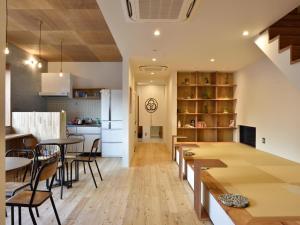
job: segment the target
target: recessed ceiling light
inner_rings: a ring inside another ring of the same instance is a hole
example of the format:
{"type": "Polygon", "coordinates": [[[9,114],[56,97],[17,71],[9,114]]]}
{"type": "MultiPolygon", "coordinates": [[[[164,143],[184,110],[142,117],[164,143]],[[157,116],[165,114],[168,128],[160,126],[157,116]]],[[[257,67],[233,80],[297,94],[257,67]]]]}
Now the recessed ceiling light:
{"type": "Polygon", "coordinates": [[[242,34],[244,35],[242,36],[248,36],[249,35],[249,31],[245,30],[245,32],[244,30],[242,34]]]}
{"type": "Polygon", "coordinates": [[[155,73],[153,72],[151,72],[151,75],[155,75],[155,73]]]}
{"type": "Polygon", "coordinates": [[[156,58],[152,58],[153,63],[154,62],[158,60],[156,58]]]}
{"type": "Polygon", "coordinates": [[[155,30],[154,32],[154,36],[160,36],[160,31],[159,30],[155,30]]]}
{"type": "Polygon", "coordinates": [[[215,60],[216,59],[212,58],[211,57],[210,62],[215,62],[215,60]]]}
{"type": "Polygon", "coordinates": [[[154,81],[150,80],[150,84],[151,83],[154,81]]]}

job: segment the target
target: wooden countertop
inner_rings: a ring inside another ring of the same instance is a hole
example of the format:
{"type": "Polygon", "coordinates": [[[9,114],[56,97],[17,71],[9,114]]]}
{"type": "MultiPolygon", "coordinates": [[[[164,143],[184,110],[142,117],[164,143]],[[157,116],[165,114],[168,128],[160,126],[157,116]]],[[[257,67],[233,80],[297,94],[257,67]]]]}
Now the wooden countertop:
{"type": "Polygon", "coordinates": [[[250,206],[245,209],[235,209],[222,205],[223,209],[228,213],[236,224],[246,224],[250,221],[274,221],[274,224],[281,224],[282,221],[300,221],[300,172],[300,164],[273,155],[242,144],[234,143],[200,143],[200,147],[191,147],[190,150],[196,154],[192,157],[185,157],[189,164],[193,164],[191,159],[206,159],[217,158],[227,164],[228,168],[213,168],[203,172],[202,180],[206,183],[210,191],[215,197],[222,193],[236,193],[241,194],[249,198],[250,206]]]}
{"type": "Polygon", "coordinates": [[[21,138],[33,135],[29,133],[27,134],[11,134],[5,135],[5,140],[9,140],[14,139],[21,138]]]}

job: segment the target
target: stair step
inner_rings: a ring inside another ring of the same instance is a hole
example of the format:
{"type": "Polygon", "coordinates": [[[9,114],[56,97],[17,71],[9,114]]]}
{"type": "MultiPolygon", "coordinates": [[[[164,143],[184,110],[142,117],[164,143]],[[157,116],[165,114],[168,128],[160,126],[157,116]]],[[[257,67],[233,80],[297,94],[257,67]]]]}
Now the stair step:
{"type": "Polygon", "coordinates": [[[279,50],[285,49],[286,48],[291,45],[300,46],[300,36],[290,36],[280,35],[279,38],[279,50]]]}
{"type": "Polygon", "coordinates": [[[296,35],[300,36],[300,27],[273,27],[273,26],[268,29],[269,33],[269,40],[271,40],[279,35],[283,36],[287,35],[288,36],[296,36],[296,35]]]}
{"type": "Polygon", "coordinates": [[[299,62],[300,62],[300,46],[292,45],[291,48],[291,64],[293,64],[299,62]]]}
{"type": "Polygon", "coordinates": [[[300,14],[289,14],[272,25],[272,27],[300,27],[300,14]]]}

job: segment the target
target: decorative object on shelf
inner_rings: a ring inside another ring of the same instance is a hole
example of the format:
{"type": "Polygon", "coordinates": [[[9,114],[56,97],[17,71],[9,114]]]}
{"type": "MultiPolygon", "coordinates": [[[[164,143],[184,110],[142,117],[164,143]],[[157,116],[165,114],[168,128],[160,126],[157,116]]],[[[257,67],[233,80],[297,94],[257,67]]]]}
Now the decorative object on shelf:
{"type": "Polygon", "coordinates": [[[189,157],[195,155],[195,153],[190,151],[185,151],[184,154],[184,156],[189,157]]]}
{"type": "Polygon", "coordinates": [[[235,120],[230,120],[229,124],[229,128],[230,126],[231,128],[235,127],[235,120]]]}
{"type": "Polygon", "coordinates": [[[206,128],[207,126],[205,121],[198,121],[197,124],[197,128],[206,128]]]}
{"type": "Polygon", "coordinates": [[[179,119],[177,124],[178,128],[181,128],[181,121],[179,119]]]}
{"type": "Polygon", "coordinates": [[[218,198],[221,202],[223,204],[230,207],[241,208],[245,208],[249,206],[249,201],[247,197],[237,194],[220,194],[218,198]]]}
{"type": "Polygon", "coordinates": [[[229,113],[227,108],[224,108],[223,112],[224,114],[228,114],[229,113]]]}
{"type": "Polygon", "coordinates": [[[188,78],[185,78],[184,83],[185,85],[189,85],[190,83],[190,82],[188,78]]]}
{"type": "Polygon", "coordinates": [[[194,127],[195,127],[195,120],[193,118],[190,123],[191,126],[194,127]]]}
{"type": "Polygon", "coordinates": [[[185,128],[196,128],[194,127],[189,124],[185,124],[184,127],[185,128]]]}
{"type": "Polygon", "coordinates": [[[209,78],[207,74],[204,78],[204,84],[206,85],[210,85],[209,78]]]}
{"type": "Polygon", "coordinates": [[[100,93],[101,89],[99,88],[93,88],[89,89],[73,89],[73,96],[74,98],[83,99],[96,99],[96,100],[101,98],[101,94],[100,93]]]}
{"type": "Polygon", "coordinates": [[[202,93],[202,98],[205,99],[210,99],[210,95],[209,90],[205,88],[202,93]]]}
{"type": "Polygon", "coordinates": [[[203,111],[204,113],[208,113],[208,106],[207,102],[204,102],[203,107],[203,111]]]}
{"type": "Polygon", "coordinates": [[[229,77],[227,73],[225,76],[225,79],[224,84],[227,84],[225,85],[229,84],[229,77]]]}
{"type": "Polygon", "coordinates": [[[158,104],[157,100],[153,98],[150,98],[146,100],[145,104],[145,108],[148,113],[154,113],[158,108],[158,104]]]}

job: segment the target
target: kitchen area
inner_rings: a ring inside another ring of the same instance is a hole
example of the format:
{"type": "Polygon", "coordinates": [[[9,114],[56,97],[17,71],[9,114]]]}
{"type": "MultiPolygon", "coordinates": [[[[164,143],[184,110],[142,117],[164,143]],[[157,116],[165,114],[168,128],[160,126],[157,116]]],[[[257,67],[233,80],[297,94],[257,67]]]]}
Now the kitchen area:
{"type": "Polygon", "coordinates": [[[123,120],[122,116],[121,63],[117,62],[63,62],[63,67],[66,72],[60,73],[60,62],[44,62],[44,67],[40,69],[19,62],[30,57],[28,53],[11,44],[10,48],[16,54],[8,56],[8,63],[7,70],[10,75],[10,88],[11,94],[10,98],[11,118],[6,129],[7,139],[7,148],[18,147],[22,146],[22,137],[32,135],[39,140],[53,138],[62,138],[75,136],[84,138],[84,143],[67,147],[70,152],[79,151],[90,152],[94,140],[100,137],[98,155],[104,157],[123,157],[122,138],[122,132],[123,120]],[[33,114],[37,117],[35,121],[51,123],[52,127],[47,126],[48,132],[42,130],[46,127],[40,124],[40,128],[35,127],[37,123],[24,125],[24,120],[31,120],[33,114]],[[22,112],[24,114],[20,123],[19,119],[22,112]],[[50,113],[60,113],[56,116],[50,113]],[[52,118],[62,118],[56,121],[52,118]]]}

